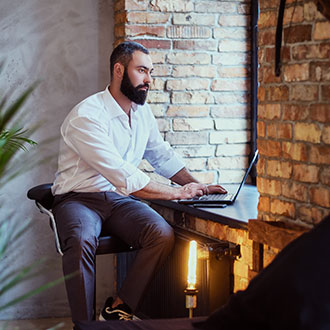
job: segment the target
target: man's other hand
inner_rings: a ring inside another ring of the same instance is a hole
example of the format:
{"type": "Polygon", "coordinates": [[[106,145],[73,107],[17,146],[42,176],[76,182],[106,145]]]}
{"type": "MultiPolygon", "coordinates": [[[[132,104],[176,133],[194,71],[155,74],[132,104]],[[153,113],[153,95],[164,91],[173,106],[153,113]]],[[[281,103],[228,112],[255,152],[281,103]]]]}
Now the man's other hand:
{"type": "Polygon", "coordinates": [[[207,185],[207,193],[205,194],[223,194],[227,193],[227,190],[222,187],[223,186],[217,185],[207,185]]]}

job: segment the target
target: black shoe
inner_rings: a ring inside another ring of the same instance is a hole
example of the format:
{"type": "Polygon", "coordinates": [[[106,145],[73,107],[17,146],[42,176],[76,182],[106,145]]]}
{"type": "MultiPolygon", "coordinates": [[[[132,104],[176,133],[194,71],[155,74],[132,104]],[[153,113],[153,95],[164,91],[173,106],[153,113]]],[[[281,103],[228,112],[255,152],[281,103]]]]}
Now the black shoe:
{"type": "Polygon", "coordinates": [[[102,310],[100,314],[99,319],[100,321],[117,320],[131,320],[133,319],[133,315],[131,310],[129,306],[124,303],[119,305],[114,308],[112,308],[113,301],[114,301],[112,297],[109,297],[106,301],[105,305],[102,310]]]}

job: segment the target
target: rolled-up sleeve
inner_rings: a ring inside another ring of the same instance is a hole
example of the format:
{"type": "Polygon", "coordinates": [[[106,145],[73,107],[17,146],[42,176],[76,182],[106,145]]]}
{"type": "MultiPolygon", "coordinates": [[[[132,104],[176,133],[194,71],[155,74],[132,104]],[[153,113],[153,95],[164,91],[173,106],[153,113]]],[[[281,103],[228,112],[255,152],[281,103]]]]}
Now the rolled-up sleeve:
{"type": "Polygon", "coordinates": [[[130,194],[145,187],[150,181],[149,177],[135,166],[124,160],[116,148],[114,143],[111,138],[107,133],[107,129],[97,122],[92,119],[84,117],[76,117],[71,119],[62,135],[67,146],[73,149],[80,157],[88,166],[86,166],[86,171],[90,171],[90,169],[94,169],[96,173],[100,174],[114,186],[120,192],[126,195],[130,194]]]}

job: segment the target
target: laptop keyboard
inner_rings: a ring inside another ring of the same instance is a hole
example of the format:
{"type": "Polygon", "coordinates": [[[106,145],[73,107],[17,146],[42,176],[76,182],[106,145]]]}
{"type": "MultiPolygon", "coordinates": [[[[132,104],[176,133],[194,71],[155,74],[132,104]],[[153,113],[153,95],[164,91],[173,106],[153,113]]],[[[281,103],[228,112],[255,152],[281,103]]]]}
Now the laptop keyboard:
{"type": "Polygon", "coordinates": [[[208,195],[204,195],[199,197],[198,200],[201,201],[213,201],[230,200],[232,198],[232,194],[210,194],[208,195]]]}

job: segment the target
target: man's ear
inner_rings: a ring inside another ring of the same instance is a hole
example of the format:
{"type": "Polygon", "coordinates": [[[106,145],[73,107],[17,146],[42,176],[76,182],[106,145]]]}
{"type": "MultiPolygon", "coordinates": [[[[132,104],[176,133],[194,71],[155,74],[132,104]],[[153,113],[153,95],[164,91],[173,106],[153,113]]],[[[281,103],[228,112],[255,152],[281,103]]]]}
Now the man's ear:
{"type": "Polygon", "coordinates": [[[122,79],[124,72],[124,65],[122,65],[122,64],[118,62],[114,64],[114,76],[115,76],[120,79],[122,79]]]}

